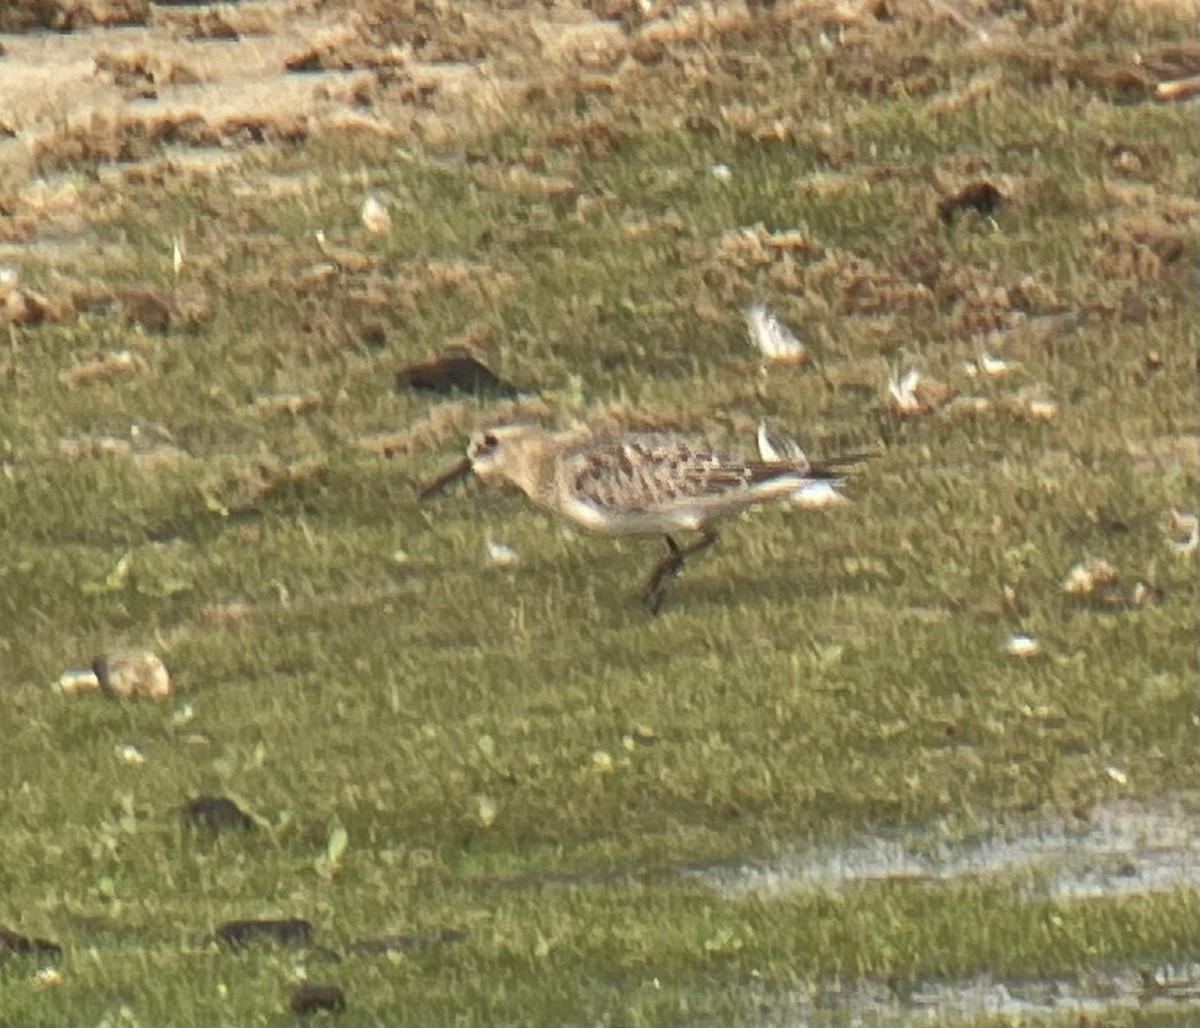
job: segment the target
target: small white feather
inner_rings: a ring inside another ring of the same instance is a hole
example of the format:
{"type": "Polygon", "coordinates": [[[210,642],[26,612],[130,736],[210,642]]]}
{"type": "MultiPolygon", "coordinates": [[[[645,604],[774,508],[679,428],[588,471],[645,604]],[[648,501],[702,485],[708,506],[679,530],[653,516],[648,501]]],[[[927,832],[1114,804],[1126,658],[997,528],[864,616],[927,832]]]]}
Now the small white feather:
{"type": "Polygon", "coordinates": [[[918,413],[921,409],[921,403],[915,392],[921,377],[918,369],[912,368],[902,374],[896,373],[890,376],[888,386],[888,395],[891,402],[897,411],[903,414],[911,414],[918,413]]]}
{"type": "Polygon", "coordinates": [[[778,317],[760,302],[755,302],[746,307],[745,318],[749,333],[754,343],[766,359],[776,361],[800,361],[806,359],[807,353],[806,347],[778,317]]]}

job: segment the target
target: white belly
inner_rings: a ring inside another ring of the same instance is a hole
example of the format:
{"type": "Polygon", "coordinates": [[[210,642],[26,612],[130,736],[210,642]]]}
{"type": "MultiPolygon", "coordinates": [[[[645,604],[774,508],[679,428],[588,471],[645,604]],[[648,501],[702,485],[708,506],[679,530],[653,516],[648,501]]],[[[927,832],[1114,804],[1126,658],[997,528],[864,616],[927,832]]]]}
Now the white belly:
{"type": "Polygon", "coordinates": [[[561,514],[576,524],[593,532],[612,536],[623,535],[660,535],[678,531],[698,531],[707,520],[706,513],[699,508],[682,505],[669,510],[647,511],[620,511],[603,509],[574,497],[570,497],[563,501],[558,509],[561,514]]]}

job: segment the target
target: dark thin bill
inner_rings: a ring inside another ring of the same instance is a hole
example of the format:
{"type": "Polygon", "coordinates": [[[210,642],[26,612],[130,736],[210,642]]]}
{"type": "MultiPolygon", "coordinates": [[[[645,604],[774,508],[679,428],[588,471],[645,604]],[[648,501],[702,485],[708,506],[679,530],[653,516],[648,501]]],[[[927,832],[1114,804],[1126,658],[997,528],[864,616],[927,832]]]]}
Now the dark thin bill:
{"type": "Polygon", "coordinates": [[[469,458],[464,456],[458,461],[435,478],[421,489],[418,495],[420,500],[424,500],[439,492],[452,483],[461,478],[471,471],[472,464],[469,458]]]}

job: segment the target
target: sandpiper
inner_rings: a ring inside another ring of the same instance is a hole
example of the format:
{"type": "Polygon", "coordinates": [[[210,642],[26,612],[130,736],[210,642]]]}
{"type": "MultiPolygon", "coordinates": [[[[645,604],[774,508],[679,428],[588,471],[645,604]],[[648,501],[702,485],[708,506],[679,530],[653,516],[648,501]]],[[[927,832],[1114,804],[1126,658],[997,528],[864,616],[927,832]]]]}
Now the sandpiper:
{"type": "Polygon", "coordinates": [[[669,431],[608,432],[580,424],[563,431],[551,431],[534,424],[510,424],[483,430],[472,439],[465,456],[420,490],[423,500],[472,471],[483,480],[504,479],[518,486],[533,502],[588,530],[607,535],[663,535],[669,551],[656,564],[640,597],[651,614],[660,611],[667,582],[679,571],[688,557],[711,546],[719,536],[714,526],[721,520],[760,503],[790,497],[811,483],[840,481],[837,469],[861,461],[862,455],[846,455],[814,464],[798,451],[783,460],[752,460],[715,448],[703,438],[669,431]],[[698,538],[682,547],[674,539],[675,532],[698,532],[698,538]]]}

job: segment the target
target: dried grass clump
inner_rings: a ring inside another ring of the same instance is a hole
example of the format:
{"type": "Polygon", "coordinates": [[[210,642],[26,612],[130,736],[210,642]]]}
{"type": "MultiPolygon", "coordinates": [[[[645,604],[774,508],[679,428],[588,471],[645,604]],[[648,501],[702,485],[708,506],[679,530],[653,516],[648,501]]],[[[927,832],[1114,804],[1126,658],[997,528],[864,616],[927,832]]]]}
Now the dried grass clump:
{"type": "Polygon", "coordinates": [[[151,11],[150,0],[19,0],[0,5],[0,32],[20,32],[41,29],[64,32],[99,26],[144,25],[148,23],[151,11]]]}
{"type": "Polygon", "coordinates": [[[66,170],[81,165],[143,161],[155,156],[163,146],[172,145],[234,149],[249,145],[298,143],[307,138],[309,133],[307,118],[299,114],[235,114],[214,123],[198,111],[146,116],[130,114],[115,116],[94,113],[86,122],[59,128],[35,141],[33,147],[33,166],[40,173],[66,170]]]}

